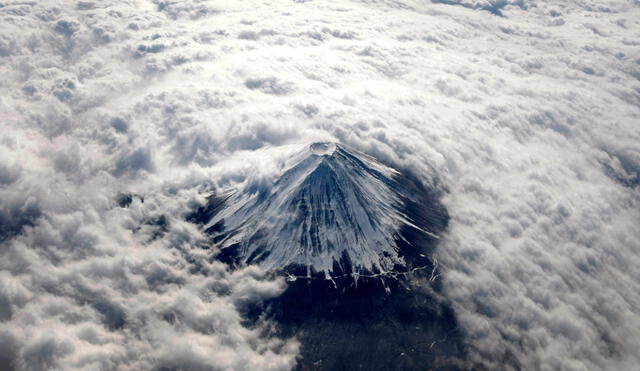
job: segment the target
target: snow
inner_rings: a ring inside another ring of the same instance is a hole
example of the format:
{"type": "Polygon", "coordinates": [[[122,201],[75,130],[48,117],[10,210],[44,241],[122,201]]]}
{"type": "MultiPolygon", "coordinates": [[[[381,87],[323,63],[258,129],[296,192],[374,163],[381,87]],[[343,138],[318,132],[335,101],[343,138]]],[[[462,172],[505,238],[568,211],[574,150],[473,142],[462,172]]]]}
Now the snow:
{"type": "Polygon", "coordinates": [[[412,225],[410,220],[403,212],[403,188],[393,179],[398,172],[367,156],[334,143],[313,143],[293,157],[297,161],[265,190],[257,191],[250,186],[230,198],[226,206],[207,226],[224,225],[223,230],[213,238],[219,240],[221,249],[235,249],[238,260],[243,264],[259,262],[269,269],[284,269],[290,267],[306,267],[309,273],[323,273],[329,277],[336,266],[343,272],[385,272],[405,263],[398,254],[396,241],[399,237],[399,229],[404,225],[412,225]]]}

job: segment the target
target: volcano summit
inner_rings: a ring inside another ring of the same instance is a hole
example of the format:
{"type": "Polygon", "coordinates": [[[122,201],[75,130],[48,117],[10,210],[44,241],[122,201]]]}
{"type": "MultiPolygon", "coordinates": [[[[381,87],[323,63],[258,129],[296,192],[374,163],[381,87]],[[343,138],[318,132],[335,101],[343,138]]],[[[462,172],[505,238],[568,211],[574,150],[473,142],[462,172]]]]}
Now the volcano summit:
{"type": "Polygon", "coordinates": [[[204,221],[206,230],[222,250],[222,257],[236,264],[260,263],[268,268],[299,272],[308,276],[323,274],[327,277],[341,273],[377,274],[407,269],[404,250],[414,248],[407,237],[408,230],[434,240],[442,227],[437,214],[443,212],[431,202],[415,199],[427,197],[430,192],[397,171],[366,155],[334,143],[314,143],[293,156],[282,175],[275,182],[259,188],[251,186],[226,198],[211,198],[209,204],[196,212],[207,216],[204,221]],[[428,220],[437,221],[429,225],[428,220]]]}
{"type": "Polygon", "coordinates": [[[248,305],[242,313],[250,322],[264,317],[278,322],[278,337],[296,337],[301,345],[301,357],[296,370],[331,370],[342,369],[391,370],[419,369],[425,364],[455,369],[447,360],[460,358],[464,351],[453,310],[439,295],[440,279],[436,273],[437,263],[432,259],[440,233],[445,229],[448,220],[447,211],[439,204],[437,187],[427,187],[409,172],[397,171],[364,154],[335,143],[315,143],[300,150],[287,161],[280,176],[271,182],[256,182],[227,197],[213,196],[188,219],[202,224],[220,251],[217,258],[233,266],[256,264],[292,276],[280,297],[248,305]]]}

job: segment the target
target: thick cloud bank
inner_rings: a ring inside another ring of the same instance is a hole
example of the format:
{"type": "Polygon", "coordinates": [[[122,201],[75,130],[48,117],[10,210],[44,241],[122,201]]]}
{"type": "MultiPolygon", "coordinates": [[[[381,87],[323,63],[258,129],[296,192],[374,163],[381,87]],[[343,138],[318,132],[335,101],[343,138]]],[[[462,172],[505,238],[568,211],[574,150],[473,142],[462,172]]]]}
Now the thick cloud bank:
{"type": "Polygon", "coordinates": [[[437,251],[445,294],[451,301],[470,351],[466,366],[552,370],[631,369],[640,363],[640,135],[640,4],[637,0],[399,1],[187,1],[132,0],[126,1],[0,1],[0,369],[287,369],[295,366],[299,348],[296,338],[275,338],[269,320],[247,325],[242,314],[248,304],[280,295],[286,284],[253,267],[232,271],[214,258],[215,246],[183,217],[214,190],[268,182],[279,174],[287,157],[311,141],[338,141],[422,176],[424,183],[437,178],[448,193],[443,201],[452,219],[437,251]]]}

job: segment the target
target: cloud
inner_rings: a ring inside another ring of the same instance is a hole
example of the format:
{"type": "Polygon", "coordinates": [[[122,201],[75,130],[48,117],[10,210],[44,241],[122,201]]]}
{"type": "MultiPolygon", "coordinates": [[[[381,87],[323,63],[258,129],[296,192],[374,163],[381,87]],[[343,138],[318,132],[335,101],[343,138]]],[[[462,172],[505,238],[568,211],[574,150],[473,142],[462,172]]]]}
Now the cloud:
{"type": "Polygon", "coordinates": [[[291,93],[293,90],[292,84],[280,82],[277,78],[269,77],[271,78],[250,78],[245,81],[245,85],[248,89],[255,90],[259,90],[267,94],[283,95],[291,93]]]}
{"type": "Polygon", "coordinates": [[[523,9],[527,9],[527,2],[523,0],[510,1],[506,0],[436,0],[432,0],[433,3],[438,3],[450,5],[463,6],[461,7],[477,10],[484,10],[494,14],[494,15],[503,16],[502,11],[505,7],[510,6],[517,6],[523,9]]]}
{"type": "Polygon", "coordinates": [[[217,249],[184,216],[213,190],[267,183],[281,172],[291,152],[316,140],[336,140],[418,175],[421,180],[447,190],[444,202],[452,219],[438,251],[445,295],[451,300],[469,346],[468,365],[533,369],[630,369],[638,363],[640,257],[637,130],[640,96],[640,55],[635,41],[640,9],[636,3],[613,1],[508,2],[448,1],[444,4],[420,1],[275,1],[270,5],[189,1],[175,3],[160,1],[3,3],[0,43],[0,128],[0,367],[5,368],[97,368],[292,369],[299,349],[296,340],[265,336],[269,322],[245,328],[242,312],[250,302],[278,296],[285,284],[252,266],[232,273],[214,258],[217,249]],[[126,208],[117,203],[120,194],[133,195],[126,208]]]}

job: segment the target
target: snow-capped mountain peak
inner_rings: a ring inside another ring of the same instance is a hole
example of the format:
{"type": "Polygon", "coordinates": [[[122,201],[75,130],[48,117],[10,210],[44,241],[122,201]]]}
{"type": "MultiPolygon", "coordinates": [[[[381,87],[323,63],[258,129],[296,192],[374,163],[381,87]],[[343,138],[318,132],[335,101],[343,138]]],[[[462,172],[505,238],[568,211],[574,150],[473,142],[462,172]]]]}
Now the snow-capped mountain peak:
{"type": "Polygon", "coordinates": [[[404,212],[405,192],[399,182],[395,179],[398,172],[361,153],[347,149],[338,143],[312,143],[295,157],[292,164],[266,190],[256,191],[249,188],[236,193],[226,200],[224,208],[208,223],[207,228],[226,255],[233,256],[236,261],[242,264],[258,262],[274,269],[294,268],[306,268],[308,274],[323,273],[329,276],[336,268],[342,272],[386,272],[404,264],[397,242],[400,237],[400,228],[404,226],[414,226],[404,212]]]}

